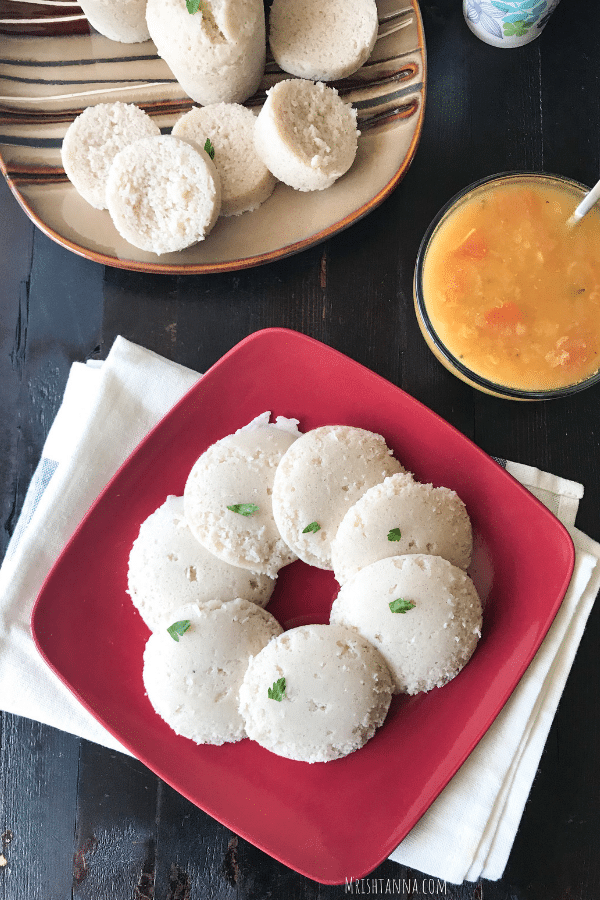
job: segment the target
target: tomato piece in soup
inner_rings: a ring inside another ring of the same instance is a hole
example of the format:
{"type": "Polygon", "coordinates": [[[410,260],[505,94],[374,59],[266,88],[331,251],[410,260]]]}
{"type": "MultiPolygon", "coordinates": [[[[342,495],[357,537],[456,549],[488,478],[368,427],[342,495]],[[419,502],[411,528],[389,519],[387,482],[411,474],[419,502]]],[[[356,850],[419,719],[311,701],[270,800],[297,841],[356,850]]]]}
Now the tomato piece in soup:
{"type": "Polygon", "coordinates": [[[509,301],[499,306],[491,308],[484,313],[484,317],[487,325],[491,327],[498,327],[515,326],[525,321],[521,309],[514,303],[509,301]]]}
{"type": "Polygon", "coordinates": [[[484,235],[479,231],[472,229],[454,251],[457,256],[465,257],[475,259],[481,259],[485,258],[488,252],[488,246],[484,235]]]}

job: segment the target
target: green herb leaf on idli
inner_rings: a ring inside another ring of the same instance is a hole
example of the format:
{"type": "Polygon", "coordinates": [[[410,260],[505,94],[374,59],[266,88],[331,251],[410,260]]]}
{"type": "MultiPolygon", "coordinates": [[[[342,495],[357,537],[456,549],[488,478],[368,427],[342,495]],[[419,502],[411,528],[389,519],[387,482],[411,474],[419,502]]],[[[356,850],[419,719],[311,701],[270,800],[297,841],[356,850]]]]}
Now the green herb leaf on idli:
{"type": "Polygon", "coordinates": [[[393,601],[389,603],[389,607],[392,613],[405,613],[414,608],[415,608],[416,604],[411,601],[406,600],[402,598],[398,598],[393,601]]]}
{"type": "Polygon", "coordinates": [[[181,620],[174,623],[167,628],[169,635],[177,642],[179,641],[179,637],[181,636],[189,629],[191,622],[190,620],[181,620]]]}
{"type": "Polygon", "coordinates": [[[204,146],[205,151],[212,160],[214,160],[215,154],[215,150],[210,138],[207,137],[204,146]]]}
{"type": "Polygon", "coordinates": [[[390,530],[387,535],[388,541],[392,542],[401,540],[401,531],[399,527],[390,530]]]}
{"type": "Polygon", "coordinates": [[[284,676],[275,681],[272,687],[268,688],[268,698],[278,701],[282,701],[285,695],[286,685],[286,680],[284,676]]]}
{"type": "Polygon", "coordinates": [[[313,521],[303,529],[302,533],[305,534],[310,533],[314,533],[320,530],[321,526],[315,521],[313,521]]]}
{"type": "Polygon", "coordinates": [[[256,504],[252,503],[242,503],[240,504],[228,505],[227,509],[235,513],[245,516],[250,516],[255,512],[259,510],[259,508],[256,504]]]}

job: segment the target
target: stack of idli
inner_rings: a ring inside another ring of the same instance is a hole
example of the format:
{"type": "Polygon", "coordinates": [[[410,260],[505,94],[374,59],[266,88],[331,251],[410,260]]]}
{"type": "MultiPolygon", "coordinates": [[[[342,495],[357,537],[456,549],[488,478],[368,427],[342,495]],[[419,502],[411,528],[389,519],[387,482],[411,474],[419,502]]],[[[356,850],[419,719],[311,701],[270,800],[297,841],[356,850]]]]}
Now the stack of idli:
{"type": "Polygon", "coordinates": [[[195,102],[205,105],[223,102],[241,103],[252,95],[258,87],[264,71],[266,54],[266,36],[263,0],[201,0],[194,13],[183,0],[148,0],[146,14],[148,29],[159,54],[166,62],[182,88],[195,102]]]}
{"type": "Polygon", "coordinates": [[[143,679],[151,705],[176,733],[199,743],[221,744],[249,737],[269,751],[289,759],[311,763],[337,760],[363,747],[384,722],[394,693],[415,694],[442,687],[460,672],[474,652],[481,633],[483,607],[467,571],[472,554],[472,528],[465,506],[453,490],[418,482],[394,456],[382,435],[355,426],[327,425],[301,433],[297,421],[265,413],[208,447],[191,467],[182,497],[170,497],[142,523],[130,553],[128,577],[131,600],[152,632],[144,652],[143,679]],[[332,605],[329,624],[299,626],[285,631],[264,607],[269,602],[279,570],[298,558],[317,568],[332,570],[341,587],[332,605]]]}

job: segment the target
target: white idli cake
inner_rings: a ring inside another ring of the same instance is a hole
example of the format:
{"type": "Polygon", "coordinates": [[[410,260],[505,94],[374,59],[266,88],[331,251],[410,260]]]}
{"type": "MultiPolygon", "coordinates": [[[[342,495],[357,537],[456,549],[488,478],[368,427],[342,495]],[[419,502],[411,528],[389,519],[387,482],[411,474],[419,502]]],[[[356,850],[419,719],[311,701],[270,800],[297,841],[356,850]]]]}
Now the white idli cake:
{"type": "Polygon", "coordinates": [[[265,607],[275,587],[275,579],[226,563],[207,551],[193,536],[184,517],[184,502],[182,497],[169,496],[162,505],[143,522],[130,553],[128,567],[128,588],[131,600],[152,632],[172,623],[176,610],[185,604],[194,603],[202,604],[213,600],[224,601],[243,598],[265,607]]]}
{"type": "Polygon", "coordinates": [[[194,536],[211,552],[228,563],[275,577],[280,568],[296,559],[296,555],[282,539],[274,519],[272,505],[273,482],[278,464],[283,455],[298,438],[297,420],[278,417],[275,423],[269,423],[270,413],[266,411],[241,429],[210,446],[195,463],[188,477],[184,492],[185,517],[194,536]]]}
{"type": "Polygon", "coordinates": [[[383,722],[388,712],[392,693],[391,675],[379,652],[356,632],[343,626],[307,625],[286,631],[268,645],[250,661],[239,692],[240,708],[247,735],[265,748],[280,756],[309,763],[325,762],[343,757],[364,745],[383,722]]]}
{"type": "Polygon", "coordinates": [[[299,191],[323,190],[329,187],[350,168],[355,158],[359,133],[356,126],[356,110],[342,99],[335,89],[322,83],[299,79],[287,79],[278,83],[268,91],[266,100],[257,118],[255,137],[256,152],[276,178],[299,191]]]}
{"type": "Polygon", "coordinates": [[[106,189],[106,202],[114,225],[123,238],[138,248],[158,255],[183,249],[203,240],[213,227],[219,215],[221,199],[220,180],[214,164],[206,152],[170,135],[138,140],[117,153],[110,168],[106,189]]]}
{"type": "Polygon", "coordinates": [[[354,628],[379,649],[391,670],[394,680],[394,691],[414,694],[443,686],[458,674],[471,657],[481,635],[482,615],[481,604],[474,585],[465,572],[440,557],[416,554],[385,558],[365,567],[341,588],[332,606],[330,622],[354,628]]]}
{"type": "Polygon", "coordinates": [[[442,557],[465,571],[470,563],[473,543],[471,523],[465,506],[456,493],[450,489],[417,482],[408,473],[397,473],[369,489],[346,513],[331,543],[332,566],[336,578],[342,585],[365,566],[382,558],[407,554],[428,554],[442,557]]]}
{"type": "Polygon", "coordinates": [[[278,466],[273,485],[273,512],[277,526],[284,540],[299,558],[311,565],[324,569],[332,569],[331,543],[346,512],[368,489],[394,473],[404,471],[400,463],[393,457],[382,436],[360,428],[338,425],[327,425],[308,431],[290,447],[278,466]]]}
{"type": "Polygon", "coordinates": [[[195,102],[205,105],[222,102],[243,102],[257,90],[264,71],[266,52],[266,36],[263,0],[201,0],[195,13],[188,12],[185,0],[148,0],[146,14],[149,31],[160,56],[164,59],[182,88],[195,102]]]}
{"type": "Polygon", "coordinates": [[[103,35],[114,41],[126,43],[134,43],[148,41],[150,36],[146,20],[146,0],[79,0],[79,4],[87,19],[94,28],[103,35]]]}
{"type": "Polygon", "coordinates": [[[119,151],[138,139],[160,135],[160,129],[146,113],[135,105],[115,102],[98,104],[87,108],[71,123],[64,136],[61,151],[62,163],[67,176],[80,195],[95,208],[106,209],[106,185],[111,164],[119,151]]]}
{"type": "Polygon", "coordinates": [[[143,680],[149,700],[155,710],[177,734],[188,738],[199,744],[219,744],[238,741],[246,737],[243,720],[238,710],[238,691],[250,659],[283,630],[270,613],[247,600],[236,599],[225,603],[184,606],[177,612],[175,621],[169,627],[153,633],[146,644],[143,663],[143,680]]]}
{"type": "Polygon", "coordinates": [[[254,146],[254,137],[256,117],[251,110],[238,104],[220,103],[209,106],[193,108],[176,122],[172,130],[173,135],[193,142],[203,148],[209,139],[214,151],[213,160],[221,180],[221,216],[237,215],[258,208],[271,194],[277,181],[256,153],[254,146]]]}
{"type": "Polygon", "coordinates": [[[299,77],[319,81],[329,81],[346,77],[355,72],[369,58],[376,41],[378,29],[378,15],[375,0],[329,0],[325,3],[321,0],[273,0],[269,16],[269,42],[274,59],[284,71],[299,77]]]}

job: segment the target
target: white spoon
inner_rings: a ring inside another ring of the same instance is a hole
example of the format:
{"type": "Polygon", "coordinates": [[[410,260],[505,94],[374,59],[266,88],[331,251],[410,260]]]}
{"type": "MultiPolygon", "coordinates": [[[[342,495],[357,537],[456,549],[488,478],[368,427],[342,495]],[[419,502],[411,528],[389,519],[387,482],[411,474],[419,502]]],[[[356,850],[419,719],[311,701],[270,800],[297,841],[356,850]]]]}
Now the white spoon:
{"type": "Polygon", "coordinates": [[[600,181],[598,181],[592,189],[586,194],[581,202],[567,221],[567,226],[572,226],[578,223],[583,216],[589,211],[600,198],[600,181]]]}

